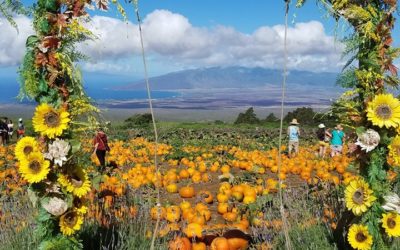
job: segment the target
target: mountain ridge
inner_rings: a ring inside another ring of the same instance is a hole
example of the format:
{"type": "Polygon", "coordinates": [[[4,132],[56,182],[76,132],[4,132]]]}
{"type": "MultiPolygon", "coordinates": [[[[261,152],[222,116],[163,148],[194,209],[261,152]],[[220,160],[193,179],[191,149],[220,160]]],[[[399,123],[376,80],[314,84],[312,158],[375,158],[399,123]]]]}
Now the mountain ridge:
{"type": "MultiPolygon", "coordinates": [[[[173,72],[162,75],[149,78],[152,90],[204,89],[217,88],[255,88],[264,87],[281,83],[283,79],[282,74],[282,70],[270,69],[258,67],[253,68],[237,66],[230,66],[228,67],[217,67],[190,69],[173,72]]],[[[297,85],[318,86],[325,85],[328,87],[334,87],[338,73],[324,72],[315,72],[307,71],[293,70],[288,73],[287,81],[288,85],[297,85]]],[[[140,80],[132,83],[115,87],[115,89],[126,90],[143,89],[145,86],[145,80],[140,80]]]]}

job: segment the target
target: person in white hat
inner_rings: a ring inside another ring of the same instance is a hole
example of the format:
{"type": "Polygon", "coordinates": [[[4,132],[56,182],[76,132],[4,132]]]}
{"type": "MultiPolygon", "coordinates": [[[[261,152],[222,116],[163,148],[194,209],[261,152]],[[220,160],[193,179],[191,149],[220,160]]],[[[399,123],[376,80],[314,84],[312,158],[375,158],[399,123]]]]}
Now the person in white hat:
{"type": "Polygon", "coordinates": [[[25,130],[24,124],[22,118],[19,118],[18,123],[17,135],[18,139],[22,138],[23,136],[24,138],[25,130]]]}
{"type": "Polygon", "coordinates": [[[326,154],[326,150],[329,145],[329,141],[332,136],[328,130],[323,123],[322,123],[318,125],[318,129],[316,134],[319,141],[319,149],[318,156],[322,158],[324,158],[325,154],[326,154]]]}
{"type": "Polygon", "coordinates": [[[297,155],[299,151],[299,142],[300,130],[298,126],[299,124],[297,120],[298,119],[292,119],[288,128],[288,134],[289,138],[288,149],[289,157],[291,157],[294,155],[297,155]],[[293,153],[294,150],[294,154],[293,153]]]}

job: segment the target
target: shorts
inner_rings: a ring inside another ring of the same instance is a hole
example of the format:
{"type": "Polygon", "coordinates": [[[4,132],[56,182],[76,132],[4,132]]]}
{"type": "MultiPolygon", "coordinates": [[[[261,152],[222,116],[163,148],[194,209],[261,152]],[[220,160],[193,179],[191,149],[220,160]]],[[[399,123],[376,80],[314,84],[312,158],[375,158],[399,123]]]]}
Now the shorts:
{"type": "Polygon", "coordinates": [[[341,153],[342,153],[342,150],[343,146],[341,145],[332,145],[330,146],[332,151],[332,152],[341,153]]]}
{"type": "Polygon", "coordinates": [[[288,148],[289,153],[290,153],[294,150],[296,152],[298,152],[299,148],[299,142],[297,141],[289,141],[288,148]]]}

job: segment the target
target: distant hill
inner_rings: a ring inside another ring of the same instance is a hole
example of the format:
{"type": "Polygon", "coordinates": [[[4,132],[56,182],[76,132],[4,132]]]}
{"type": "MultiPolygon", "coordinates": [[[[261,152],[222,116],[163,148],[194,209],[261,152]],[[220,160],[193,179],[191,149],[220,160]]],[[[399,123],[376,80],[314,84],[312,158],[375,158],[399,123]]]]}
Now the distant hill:
{"type": "MultiPolygon", "coordinates": [[[[167,90],[190,89],[231,88],[254,88],[268,86],[272,84],[282,83],[282,70],[269,69],[257,67],[253,68],[235,66],[233,67],[217,67],[193,69],[174,72],[159,76],[150,78],[149,80],[152,90],[167,90]]],[[[316,86],[320,87],[325,86],[334,87],[338,73],[318,73],[306,71],[300,71],[294,70],[290,71],[287,79],[288,85],[294,84],[299,85],[316,86]]],[[[145,84],[144,80],[140,80],[127,85],[116,87],[119,89],[131,90],[138,89],[144,89],[145,84]]]]}

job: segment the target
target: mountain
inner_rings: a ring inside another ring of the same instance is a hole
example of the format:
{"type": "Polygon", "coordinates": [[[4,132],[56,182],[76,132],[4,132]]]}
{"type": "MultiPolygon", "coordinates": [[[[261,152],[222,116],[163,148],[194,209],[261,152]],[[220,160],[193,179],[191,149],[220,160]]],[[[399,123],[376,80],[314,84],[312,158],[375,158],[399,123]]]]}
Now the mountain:
{"type": "MultiPolygon", "coordinates": [[[[264,87],[272,84],[276,85],[282,83],[282,70],[270,69],[257,67],[253,68],[235,66],[233,67],[217,67],[192,69],[174,72],[159,76],[150,78],[149,80],[152,90],[204,89],[229,88],[253,88],[264,87]]],[[[288,85],[294,84],[298,85],[317,86],[324,86],[334,87],[338,74],[325,72],[321,73],[294,70],[289,72],[287,80],[288,85]]],[[[144,79],[127,85],[116,87],[123,90],[145,89],[145,84],[144,79]]]]}

